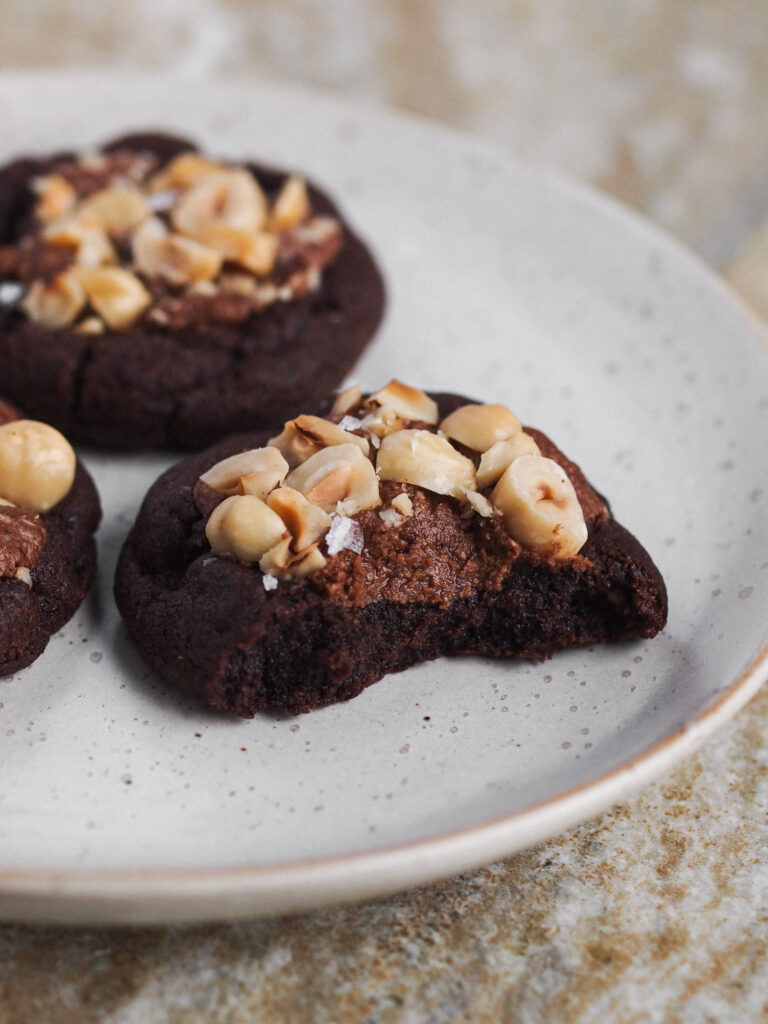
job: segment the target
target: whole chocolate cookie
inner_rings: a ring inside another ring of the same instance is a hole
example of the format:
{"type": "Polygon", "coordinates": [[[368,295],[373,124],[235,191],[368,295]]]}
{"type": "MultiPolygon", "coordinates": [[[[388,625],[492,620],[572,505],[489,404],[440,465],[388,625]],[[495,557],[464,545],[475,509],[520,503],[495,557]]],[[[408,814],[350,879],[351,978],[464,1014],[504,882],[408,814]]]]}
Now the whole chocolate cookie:
{"type": "Polygon", "coordinates": [[[279,422],[288,404],[313,405],[347,373],[379,325],[384,303],[383,281],[366,247],[342,219],[336,206],[322,191],[297,176],[257,164],[223,164],[199,155],[191,142],[164,134],[122,136],[94,154],[59,153],[44,159],[21,159],[0,169],[0,360],[5,394],[31,414],[53,424],[73,438],[108,447],[176,446],[197,448],[235,430],[266,428],[279,422]]]}
{"type": "Polygon", "coordinates": [[[274,439],[262,434],[238,435],[171,468],[150,489],[122,552],[115,581],[116,598],[130,634],[150,665],[166,680],[221,709],[247,718],[263,708],[298,713],[350,698],[383,675],[441,655],[476,654],[540,659],[566,647],[656,635],[666,622],[667,600],[664,582],[646,551],[611,515],[609,507],[574,465],[540,432],[525,427],[504,406],[475,404],[455,395],[427,395],[393,381],[371,397],[345,393],[318,416],[297,416],[274,439]]]}
{"type": "Polygon", "coordinates": [[[95,574],[96,550],[93,535],[100,518],[100,504],[95,485],[63,437],[47,425],[17,418],[15,410],[0,401],[0,676],[8,675],[30,664],[43,652],[51,636],[71,618],[91,586],[95,574]]]}

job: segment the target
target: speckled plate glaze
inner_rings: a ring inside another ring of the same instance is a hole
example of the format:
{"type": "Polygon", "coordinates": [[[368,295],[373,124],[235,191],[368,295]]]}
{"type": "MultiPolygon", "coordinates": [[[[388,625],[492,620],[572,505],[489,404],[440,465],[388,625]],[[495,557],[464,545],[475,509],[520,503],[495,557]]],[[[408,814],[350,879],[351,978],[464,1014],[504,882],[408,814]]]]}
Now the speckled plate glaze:
{"type": "Polygon", "coordinates": [[[554,174],[517,163],[504,153],[429,125],[287,90],[262,86],[60,75],[0,77],[1,156],[69,144],[84,147],[162,114],[163,126],[193,135],[214,153],[248,155],[304,168],[338,195],[379,256],[387,274],[391,303],[384,328],[355,376],[367,388],[397,375],[429,389],[460,391],[510,405],[524,420],[548,432],[611,499],[616,514],[648,547],[669,583],[671,614],[667,631],[654,641],[564,653],[544,664],[444,659],[385,679],[352,702],[293,720],[264,716],[250,722],[230,721],[163,688],[129,645],[111,599],[111,578],[119,546],[147,487],[170,460],[164,455],[112,459],[84,451],[105,500],[100,586],[35,666],[0,685],[3,770],[0,774],[0,916],[40,922],[156,922],[282,913],[391,892],[509,854],[618,801],[686,755],[753,695],[765,674],[768,591],[768,504],[765,455],[768,365],[757,327],[721,283],[681,247],[615,203],[554,174]]]}

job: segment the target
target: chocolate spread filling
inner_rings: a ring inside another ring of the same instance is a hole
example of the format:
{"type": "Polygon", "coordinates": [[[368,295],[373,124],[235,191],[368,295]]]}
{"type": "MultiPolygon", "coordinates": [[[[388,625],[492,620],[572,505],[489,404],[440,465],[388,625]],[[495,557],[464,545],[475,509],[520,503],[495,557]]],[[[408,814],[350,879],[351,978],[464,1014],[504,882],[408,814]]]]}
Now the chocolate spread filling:
{"type": "MultiPolygon", "coordinates": [[[[361,607],[378,600],[393,603],[424,603],[446,608],[454,601],[479,592],[499,592],[512,565],[521,555],[534,562],[549,563],[555,572],[566,566],[578,570],[590,566],[589,559],[581,553],[563,561],[525,549],[510,536],[501,515],[481,515],[467,503],[416,485],[380,480],[378,486],[381,504],[354,514],[353,520],[362,531],[362,544],[330,550],[327,535],[320,548],[327,557],[323,566],[310,571],[302,582],[335,602],[361,607]],[[398,495],[407,495],[411,504],[397,502],[398,495]]],[[[590,486],[578,466],[566,458],[546,435],[532,428],[524,428],[538,446],[542,456],[558,463],[572,482],[588,529],[611,515],[606,503],[590,486]]],[[[369,410],[364,403],[345,413],[331,413],[327,419],[338,422],[350,419],[351,432],[367,438],[370,444],[369,458],[376,463],[376,437],[360,423],[369,410]]],[[[200,479],[193,490],[196,503],[205,520],[225,497],[200,479]]],[[[435,431],[438,427],[422,421],[403,421],[403,428],[435,431]]],[[[464,455],[479,465],[480,454],[454,442],[464,455]]],[[[298,581],[284,580],[283,586],[297,585],[298,581]]],[[[493,485],[484,488],[486,499],[493,489],[493,485]]]]}
{"type": "MultiPolygon", "coordinates": [[[[406,484],[381,482],[382,507],[362,512],[353,517],[363,528],[364,542],[361,554],[346,550],[328,559],[326,566],[307,576],[307,583],[333,600],[359,607],[380,600],[397,603],[424,602],[446,608],[456,599],[470,596],[474,592],[499,591],[512,563],[522,555],[545,562],[544,558],[524,549],[508,535],[501,517],[485,518],[464,507],[455,499],[406,484]],[[390,526],[378,513],[400,492],[408,493],[413,505],[413,514],[390,526]]],[[[611,515],[605,502],[590,486],[582,473],[541,431],[524,427],[540,447],[542,455],[557,462],[565,471],[576,490],[588,528],[611,515]]],[[[590,563],[584,555],[578,555],[564,562],[551,561],[552,569],[586,567],[590,563]]]]}

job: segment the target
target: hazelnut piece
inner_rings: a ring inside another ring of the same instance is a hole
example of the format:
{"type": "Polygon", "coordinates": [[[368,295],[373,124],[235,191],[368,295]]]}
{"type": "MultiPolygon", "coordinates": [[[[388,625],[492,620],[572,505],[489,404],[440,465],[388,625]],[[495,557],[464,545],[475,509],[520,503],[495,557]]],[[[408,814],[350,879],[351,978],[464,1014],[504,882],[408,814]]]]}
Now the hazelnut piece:
{"type": "Polygon", "coordinates": [[[345,515],[352,515],[361,510],[378,506],[381,502],[377,478],[372,463],[355,444],[340,444],[319,450],[291,472],[286,479],[286,485],[299,491],[311,502],[327,512],[339,511],[345,515]]]}
{"type": "Polygon", "coordinates": [[[143,312],[151,302],[151,297],[139,279],[130,272],[118,267],[100,267],[88,268],[82,267],[72,271],[85,291],[92,306],[111,327],[120,328],[127,325],[143,312]]]}
{"type": "Polygon", "coordinates": [[[251,274],[229,272],[221,275],[218,282],[219,288],[225,292],[229,292],[250,297],[255,297],[257,290],[257,282],[251,274]]]}
{"type": "Polygon", "coordinates": [[[98,316],[92,316],[81,321],[74,329],[78,333],[93,336],[103,334],[105,330],[105,324],[98,316]]]}
{"type": "Polygon", "coordinates": [[[516,436],[506,441],[498,442],[482,454],[477,472],[478,487],[483,488],[496,482],[510,463],[524,455],[540,455],[540,450],[533,437],[521,430],[516,436]]]}
{"type": "Polygon", "coordinates": [[[76,460],[72,447],[60,432],[46,424],[30,420],[15,420],[0,426],[0,494],[13,504],[25,506],[39,512],[46,512],[60,501],[69,491],[74,480],[76,460]]]}
{"type": "Polygon", "coordinates": [[[316,541],[327,531],[331,524],[331,517],[319,507],[311,503],[298,491],[289,487],[279,487],[271,492],[266,500],[269,507],[278,514],[291,534],[293,548],[299,552],[316,541]]]}
{"type": "Polygon", "coordinates": [[[94,220],[109,235],[123,235],[133,230],[152,214],[148,202],[139,190],[126,188],[110,187],[94,193],[79,206],[76,216],[94,220]]]}
{"type": "Polygon", "coordinates": [[[383,439],[377,458],[377,473],[381,479],[414,484],[437,493],[450,495],[461,499],[467,491],[472,491],[476,489],[475,469],[471,460],[460,454],[445,438],[425,430],[407,429],[390,434],[383,439]]]}
{"type": "Polygon", "coordinates": [[[411,387],[394,378],[383,388],[375,394],[371,395],[368,401],[392,410],[405,420],[420,421],[430,424],[438,424],[438,406],[425,392],[411,387]]]}
{"type": "Polygon", "coordinates": [[[256,275],[263,276],[269,274],[273,268],[277,254],[277,237],[273,234],[261,231],[249,231],[222,224],[214,223],[200,228],[194,236],[198,241],[219,254],[221,258],[239,265],[256,275]]]}
{"type": "Polygon", "coordinates": [[[33,180],[32,189],[38,196],[38,201],[35,208],[37,219],[44,223],[56,220],[68,213],[75,207],[77,199],[76,193],[72,185],[61,175],[52,174],[39,177],[33,180]]]}
{"type": "Polygon", "coordinates": [[[270,218],[270,227],[273,231],[280,232],[287,231],[294,227],[307,217],[310,211],[310,204],[306,184],[303,178],[291,174],[284,183],[275,201],[270,218]]]}
{"type": "Polygon", "coordinates": [[[150,218],[133,234],[132,243],[134,259],[138,270],[149,277],[159,277],[173,284],[184,285],[213,279],[221,269],[222,257],[220,253],[196,241],[174,233],[169,233],[159,218],[150,218]]]}
{"type": "Polygon", "coordinates": [[[84,230],[77,248],[76,265],[84,267],[96,267],[115,262],[115,252],[105,233],[97,228],[92,230],[84,230]]]}
{"type": "Polygon", "coordinates": [[[205,178],[225,170],[222,164],[205,157],[198,153],[190,151],[179,154],[169,164],[153,177],[150,186],[151,192],[158,192],[188,189],[205,178]]]}
{"type": "Polygon", "coordinates": [[[326,560],[316,543],[307,548],[297,552],[293,550],[290,539],[285,538],[262,556],[259,563],[262,572],[279,579],[288,576],[303,576],[322,568],[326,565],[326,560]]]}
{"type": "Polygon", "coordinates": [[[484,452],[497,443],[513,437],[522,430],[519,420],[506,406],[497,404],[469,404],[456,409],[440,423],[440,429],[446,436],[475,451],[484,452]]]}
{"type": "Polygon", "coordinates": [[[512,462],[503,473],[491,496],[492,503],[501,510],[508,533],[521,545],[556,560],[565,560],[575,555],[586,542],[588,533],[582,509],[572,483],[562,468],[553,460],[535,455],[524,455],[512,462]]]}
{"type": "Polygon", "coordinates": [[[20,304],[31,320],[48,328],[58,329],[70,326],[86,304],[86,293],[79,280],[72,271],[67,271],[56,276],[50,283],[46,284],[41,281],[35,281],[20,304]]]}
{"type": "Polygon", "coordinates": [[[409,495],[405,492],[401,492],[392,499],[391,506],[400,514],[405,517],[409,517],[412,516],[414,511],[412,501],[409,495]]]}
{"type": "Polygon", "coordinates": [[[214,509],[206,525],[206,536],[214,553],[220,557],[229,556],[246,563],[257,563],[264,553],[277,544],[285,536],[286,530],[283,520],[262,501],[253,495],[235,495],[227,498],[214,509]]]}
{"type": "Polygon", "coordinates": [[[492,518],[500,513],[485,496],[478,492],[469,490],[465,493],[464,499],[469,506],[482,517],[487,518],[492,518]]]}
{"type": "Polygon", "coordinates": [[[312,415],[300,415],[294,419],[286,422],[283,431],[269,442],[281,451],[292,468],[299,465],[312,455],[323,448],[346,444],[355,444],[366,457],[371,449],[367,439],[347,431],[328,420],[312,415]]]}
{"type": "Polygon", "coordinates": [[[267,211],[267,203],[264,194],[252,174],[244,169],[219,170],[202,178],[178,199],[172,211],[171,219],[175,228],[182,233],[206,241],[200,235],[213,226],[220,226],[251,233],[259,231],[265,222],[267,211]]]}
{"type": "Polygon", "coordinates": [[[200,476],[200,481],[219,492],[228,495],[239,493],[251,494],[264,500],[271,490],[283,482],[289,470],[288,464],[276,447],[270,446],[238,453],[220,461],[200,476]]]}
{"type": "Polygon", "coordinates": [[[357,407],[362,400],[362,393],[359,385],[352,385],[337,395],[331,410],[332,414],[339,415],[347,414],[351,409],[357,407]]]}
{"type": "Polygon", "coordinates": [[[378,447],[377,441],[389,434],[403,429],[404,423],[400,415],[394,409],[383,407],[377,407],[361,419],[361,425],[375,439],[373,443],[378,447]]]}
{"type": "Polygon", "coordinates": [[[115,262],[115,252],[102,226],[92,217],[65,217],[49,225],[45,230],[43,236],[47,242],[55,246],[76,249],[75,261],[77,265],[89,267],[115,262]]]}

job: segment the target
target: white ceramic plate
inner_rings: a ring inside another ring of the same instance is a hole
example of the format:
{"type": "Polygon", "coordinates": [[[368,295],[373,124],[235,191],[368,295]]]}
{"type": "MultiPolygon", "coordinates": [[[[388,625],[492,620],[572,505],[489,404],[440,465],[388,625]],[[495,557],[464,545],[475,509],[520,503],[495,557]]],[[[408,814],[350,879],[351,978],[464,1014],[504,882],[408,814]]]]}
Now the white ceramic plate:
{"type": "Polygon", "coordinates": [[[753,694],[765,669],[768,543],[765,447],[768,412],[768,364],[754,324],[720,283],[678,245],[604,197],[468,139],[413,121],[271,87],[55,76],[0,78],[1,156],[70,144],[85,147],[126,128],[157,123],[192,135],[215,153],[261,158],[305,169],[340,197],[351,219],[370,240],[388,277],[389,307],[386,324],[354,376],[371,388],[396,375],[428,389],[450,389],[509,404],[523,420],[546,430],[612,500],[616,516],[646,544],[668,581],[671,611],[668,629],[654,641],[565,653],[544,664],[445,659],[387,678],[350,703],[292,720],[230,721],[163,688],[128,644],[111,599],[111,577],[119,545],[146,488],[169,460],[160,455],[114,459],[83,452],[100,486],[106,514],[100,537],[101,574],[97,591],[34,667],[0,684],[3,769],[0,775],[0,914],[8,918],[81,922],[163,921],[285,912],[402,889],[508,854],[613,803],[684,756],[753,694]]]}

